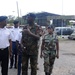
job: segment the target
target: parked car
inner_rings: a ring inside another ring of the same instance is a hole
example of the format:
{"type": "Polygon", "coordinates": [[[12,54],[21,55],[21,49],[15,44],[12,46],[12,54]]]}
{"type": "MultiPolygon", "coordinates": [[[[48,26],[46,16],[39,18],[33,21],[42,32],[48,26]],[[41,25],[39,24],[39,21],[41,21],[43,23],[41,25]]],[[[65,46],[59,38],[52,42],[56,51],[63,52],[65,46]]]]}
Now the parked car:
{"type": "Polygon", "coordinates": [[[56,31],[57,35],[62,35],[60,34],[65,35],[71,35],[73,33],[73,29],[69,27],[55,27],[55,33],[56,31]]]}
{"type": "Polygon", "coordinates": [[[68,40],[69,39],[75,40],[75,32],[72,33],[72,34],[68,36],[68,40]]]}

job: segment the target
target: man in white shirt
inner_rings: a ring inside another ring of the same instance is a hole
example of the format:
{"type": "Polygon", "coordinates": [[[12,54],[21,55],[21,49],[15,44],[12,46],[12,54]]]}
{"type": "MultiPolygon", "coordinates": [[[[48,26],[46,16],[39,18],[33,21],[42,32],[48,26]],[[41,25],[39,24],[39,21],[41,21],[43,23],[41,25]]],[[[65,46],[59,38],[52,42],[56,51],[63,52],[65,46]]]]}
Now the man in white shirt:
{"type": "Polygon", "coordinates": [[[17,66],[17,51],[16,38],[17,36],[20,32],[19,25],[19,21],[15,20],[14,23],[14,27],[11,31],[11,35],[12,45],[12,56],[10,60],[10,70],[13,66],[14,63],[14,67],[16,70],[17,66]]]}
{"type": "Polygon", "coordinates": [[[18,66],[17,71],[17,75],[21,75],[21,69],[22,57],[22,50],[21,43],[22,35],[22,31],[17,35],[16,40],[18,52],[18,66]]]}
{"type": "Polygon", "coordinates": [[[2,69],[1,70],[2,75],[8,75],[8,66],[9,54],[11,54],[11,44],[10,35],[10,31],[6,28],[5,27],[7,23],[6,19],[8,18],[5,16],[0,16],[0,60],[2,69]]]}

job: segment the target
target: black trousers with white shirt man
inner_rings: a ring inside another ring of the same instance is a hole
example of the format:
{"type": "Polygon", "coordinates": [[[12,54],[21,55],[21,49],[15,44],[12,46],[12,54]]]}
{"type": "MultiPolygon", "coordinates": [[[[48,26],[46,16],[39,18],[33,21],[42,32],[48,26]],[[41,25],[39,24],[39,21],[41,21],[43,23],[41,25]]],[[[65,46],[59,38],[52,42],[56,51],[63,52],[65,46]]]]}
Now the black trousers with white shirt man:
{"type": "Polygon", "coordinates": [[[0,56],[1,68],[2,68],[1,71],[2,75],[8,75],[8,66],[9,56],[9,52],[8,47],[4,49],[0,49],[0,56]]]}

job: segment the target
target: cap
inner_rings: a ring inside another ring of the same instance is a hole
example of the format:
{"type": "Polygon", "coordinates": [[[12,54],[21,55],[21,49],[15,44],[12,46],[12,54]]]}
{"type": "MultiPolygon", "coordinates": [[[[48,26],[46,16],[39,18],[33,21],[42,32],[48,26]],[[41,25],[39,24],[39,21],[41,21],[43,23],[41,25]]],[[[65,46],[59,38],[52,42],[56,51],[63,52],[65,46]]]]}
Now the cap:
{"type": "Polygon", "coordinates": [[[18,24],[20,22],[16,20],[15,19],[13,23],[16,24],[18,24]]]}
{"type": "Polygon", "coordinates": [[[29,17],[31,17],[35,19],[36,17],[36,15],[32,13],[30,13],[26,16],[29,17]]]}
{"type": "Polygon", "coordinates": [[[1,22],[7,19],[7,16],[0,16],[0,22],[1,22]]]}

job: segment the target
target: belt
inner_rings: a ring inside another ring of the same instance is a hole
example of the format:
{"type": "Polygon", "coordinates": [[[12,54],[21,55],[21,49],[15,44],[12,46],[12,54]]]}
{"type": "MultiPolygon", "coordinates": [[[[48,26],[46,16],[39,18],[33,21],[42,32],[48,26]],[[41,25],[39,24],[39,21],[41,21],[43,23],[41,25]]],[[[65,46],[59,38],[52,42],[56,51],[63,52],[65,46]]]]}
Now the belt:
{"type": "Polygon", "coordinates": [[[0,50],[4,50],[9,47],[5,47],[7,48],[0,48],[0,50]]]}
{"type": "Polygon", "coordinates": [[[11,42],[15,42],[17,41],[13,41],[11,42]]]}

